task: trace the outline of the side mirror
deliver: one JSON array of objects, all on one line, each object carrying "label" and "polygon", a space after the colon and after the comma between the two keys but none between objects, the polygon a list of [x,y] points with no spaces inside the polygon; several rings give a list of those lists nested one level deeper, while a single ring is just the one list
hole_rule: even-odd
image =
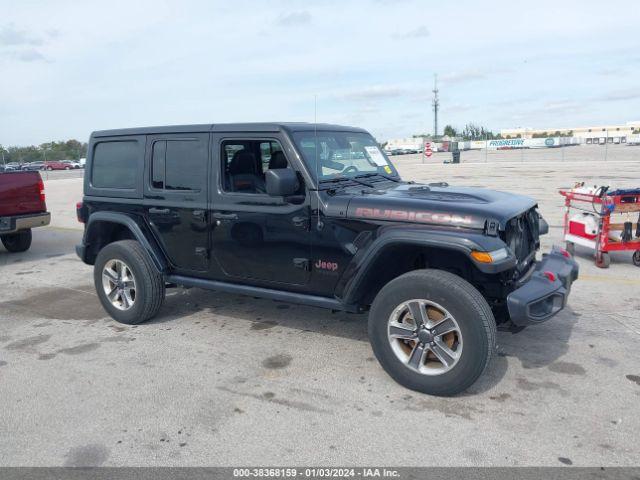
[{"label": "side mirror", "polygon": [[266,171],[265,176],[267,194],[271,196],[281,196],[281,197],[293,195],[297,192],[300,186],[297,174],[294,170],[287,168],[282,169],[271,169]]},{"label": "side mirror", "polygon": [[547,221],[541,216],[539,216],[539,235],[545,235],[549,233],[549,225]]}]

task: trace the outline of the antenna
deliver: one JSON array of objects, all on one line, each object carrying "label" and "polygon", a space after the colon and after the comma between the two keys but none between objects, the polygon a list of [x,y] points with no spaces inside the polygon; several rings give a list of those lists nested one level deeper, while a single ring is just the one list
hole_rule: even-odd
[{"label": "antenna", "polygon": [[434,141],[438,135],[438,118],[439,102],[438,93],[439,91],[437,85],[437,74],[434,74],[434,88],[432,91],[434,95],[432,104],[434,113]]},{"label": "antenna", "polygon": [[320,218],[320,206],[321,202],[320,195],[320,190],[319,186],[320,182],[319,150],[319,148],[317,133],[317,93],[314,97],[314,140],[315,146],[314,150],[315,154],[315,163],[316,177],[317,187],[316,191],[317,201],[317,221],[316,226],[317,230],[321,230],[323,228],[323,224]]}]

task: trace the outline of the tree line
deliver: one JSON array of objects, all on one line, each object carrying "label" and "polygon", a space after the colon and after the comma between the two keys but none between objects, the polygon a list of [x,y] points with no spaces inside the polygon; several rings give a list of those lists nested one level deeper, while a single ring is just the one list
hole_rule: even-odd
[{"label": "tree line", "polygon": [[444,136],[448,136],[454,138],[460,138],[463,140],[485,140],[500,139],[502,138],[500,134],[495,134],[490,130],[483,126],[472,123],[467,123],[460,132],[450,125],[446,125],[443,132]]},{"label": "tree line", "polygon": [[81,158],[86,158],[87,147],[87,143],[73,139],[65,141],[44,143],[38,146],[33,145],[29,146],[14,146],[4,147],[0,144],[0,162],[3,158],[5,163],[16,162],[21,164],[39,161],[70,160],[77,160]]},{"label": "tree line", "polygon": [[[446,136],[462,140],[485,140],[500,139],[503,137],[499,134],[495,134],[486,127],[472,123],[467,123],[462,130],[458,130],[450,125],[445,125],[442,136]],[[439,136],[436,138],[431,134],[420,134],[412,136],[415,138],[421,137],[426,139],[437,139],[441,137]]]},{"label": "tree line", "polygon": [[[463,140],[485,140],[502,139],[503,137],[499,134],[495,134],[490,130],[482,126],[471,123],[468,123],[460,132],[450,125],[446,125],[443,132],[444,136],[459,138]],[[531,138],[564,137],[573,137],[573,131],[564,132],[558,131],[552,132],[533,133]],[[513,138],[508,135],[504,138],[508,139]],[[521,138],[520,133],[514,138]]]}]

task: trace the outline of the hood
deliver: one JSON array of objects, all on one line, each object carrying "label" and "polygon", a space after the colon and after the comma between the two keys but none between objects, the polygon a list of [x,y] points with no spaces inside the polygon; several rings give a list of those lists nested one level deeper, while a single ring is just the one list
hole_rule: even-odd
[{"label": "hood", "polygon": [[397,184],[389,188],[373,190],[350,197],[346,211],[346,218],[370,219],[484,229],[487,220],[498,221],[500,230],[504,230],[508,220],[536,206],[536,201],[530,197],[487,189],[467,187],[433,186],[417,184]]}]

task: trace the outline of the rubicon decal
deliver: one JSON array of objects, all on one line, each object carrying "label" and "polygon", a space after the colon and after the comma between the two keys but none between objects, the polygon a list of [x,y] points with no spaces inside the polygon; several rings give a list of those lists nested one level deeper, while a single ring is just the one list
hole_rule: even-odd
[{"label": "rubicon decal", "polygon": [[315,263],[314,266],[316,269],[321,270],[333,272],[337,271],[339,267],[338,263],[334,262],[329,262],[322,260],[318,259]]},{"label": "rubicon decal", "polygon": [[413,210],[405,210],[383,209],[358,207],[355,212],[356,217],[377,219],[382,220],[402,221],[437,224],[450,224],[467,226],[474,224],[474,218],[470,215],[463,215],[444,212],[417,211]]}]

